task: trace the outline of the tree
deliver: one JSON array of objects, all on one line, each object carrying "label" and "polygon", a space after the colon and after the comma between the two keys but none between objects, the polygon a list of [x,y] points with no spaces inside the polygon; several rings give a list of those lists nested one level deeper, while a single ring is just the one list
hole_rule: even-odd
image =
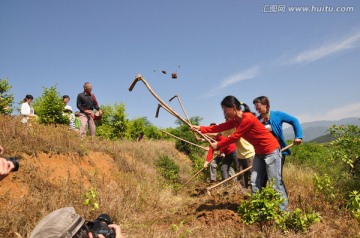
[{"label": "tree", "polygon": [[135,140],[139,136],[140,132],[144,132],[144,135],[149,139],[161,139],[162,135],[161,131],[155,126],[145,117],[136,118],[131,120],[128,119],[125,108],[125,104],[121,103],[121,104],[108,105],[100,107],[104,113],[101,121],[97,121],[97,134],[106,138],[114,140],[127,138],[128,139]]},{"label": "tree", "polygon": [[152,125],[150,125],[145,128],[144,135],[149,139],[155,139],[157,140],[162,139],[162,133],[160,129],[154,125],[150,124]]},{"label": "tree", "polygon": [[103,106],[101,107],[104,114],[103,115],[102,120],[98,121],[97,124],[98,128],[97,131],[98,135],[105,137],[109,139],[121,139],[125,138],[127,129],[128,127],[128,121],[127,116],[125,110],[125,104],[121,103],[122,104],[116,104],[116,102],[113,106],[109,105]]},{"label": "tree", "polygon": [[347,169],[352,177],[351,180],[355,182],[355,188],[360,189],[358,181],[360,178],[360,127],[355,125],[339,126],[335,125],[329,128],[330,134],[337,139],[333,141],[329,144],[336,149],[332,152],[332,159],[335,161],[342,161],[346,165]]},{"label": "tree", "polygon": [[12,107],[14,102],[14,98],[13,94],[8,91],[10,91],[12,87],[9,83],[7,79],[6,78],[4,79],[0,79],[0,114],[11,114],[13,110]]},{"label": "tree", "polygon": [[144,132],[145,135],[145,129],[153,124],[146,118],[148,117],[139,117],[141,118],[136,118],[132,120],[129,121],[129,125],[127,135],[129,139],[134,140],[139,136],[140,132]]},{"label": "tree", "polygon": [[41,97],[37,98],[34,102],[33,106],[36,114],[39,118],[40,123],[47,124],[65,124],[69,123],[69,118],[63,115],[64,106],[61,95],[57,90],[56,86],[53,86],[49,88],[44,87],[44,90]]}]

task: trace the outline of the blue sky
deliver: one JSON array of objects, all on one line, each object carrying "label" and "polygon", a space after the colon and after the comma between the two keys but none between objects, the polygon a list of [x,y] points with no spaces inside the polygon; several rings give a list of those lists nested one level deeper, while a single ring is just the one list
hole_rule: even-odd
[{"label": "blue sky", "polygon": [[[82,91],[82,83],[91,81],[100,104],[125,103],[129,118],[146,116],[156,125],[164,127],[173,126],[174,118],[162,110],[159,119],[154,119],[157,103],[143,85],[137,85],[131,94],[127,89],[137,73],[141,73],[159,95],[166,101],[178,93],[189,115],[198,115],[204,118],[203,124],[224,121],[219,103],[224,96],[233,95],[253,108],[252,101],[256,96],[265,95],[271,99],[272,110],[280,110],[296,116],[303,122],[322,120],[333,120],[353,116],[360,117],[360,1],[286,1],[285,12],[268,12],[270,5],[279,5],[278,1],[250,1],[176,0],[130,1],[109,0],[105,1],[83,0],[31,0],[0,0],[0,78],[7,77],[12,85],[16,100],[20,101],[26,94],[41,95],[44,86],[48,87],[57,84],[60,93],[72,96],[71,106],[75,106],[76,95]],[[346,6],[354,7],[352,12],[290,12],[289,6]],[[170,105],[180,113],[179,107],[174,100]],[[171,79],[171,72],[177,72],[178,79]],[[167,70],[167,75],[162,74],[161,70]]]}]

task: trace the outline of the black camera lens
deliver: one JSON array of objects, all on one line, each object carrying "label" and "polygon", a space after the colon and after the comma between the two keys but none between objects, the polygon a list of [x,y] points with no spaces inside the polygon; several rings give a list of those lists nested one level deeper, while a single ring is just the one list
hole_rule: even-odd
[{"label": "black camera lens", "polygon": [[87,223],[87,225],[89,229],[95,237],[96,237],[101,234],[102,235],[106,238],[115,238],[116,236],[115,231],[108,227],[108,225],[113,223],[109,215],[107,214],[102,214],[95,220]]}]

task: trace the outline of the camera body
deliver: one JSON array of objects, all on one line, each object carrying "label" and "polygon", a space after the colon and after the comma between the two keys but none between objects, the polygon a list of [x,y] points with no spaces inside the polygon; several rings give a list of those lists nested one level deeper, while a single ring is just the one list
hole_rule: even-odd
[{"label": "camera body", "polygon": [[6,160],[11,162],[13,163],[15,167],[12,171],[13,172],[15,172],[19,170],[19,163],[18,158],[14,157],[9,157],[11,158],[6,158]]},{"label": "camera body", "polygon": [[116,236],[115,231],[107,226],[110,224],[114,224],[113,223],[109,215],[107,214],[100,214],[97,219],[93,221],[87,223],[87,225],[89,229],[92,233],[94,237],[96,237],[101,234],[102,235],[106,238],[115,238]]}]

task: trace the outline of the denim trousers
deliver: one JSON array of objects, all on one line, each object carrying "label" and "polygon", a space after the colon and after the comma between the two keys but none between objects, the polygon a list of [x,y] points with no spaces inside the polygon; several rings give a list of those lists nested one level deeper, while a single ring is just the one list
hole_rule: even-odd
[{"label": "denim trousers", "polygon": [[269,154],[264,155],[256,154],[254,158],[252,171],[251,176],[251,180],[252,192],[254,195],[257,191],[262,189],[263,182],[267,174],[269,180],[274,182],[274,189],[279,192],[281,196],[284,200],[280,207],[282,210],[286,210],[288,203],[288,199],[284,184],[282,178],[282,163],[280,149],[276,149],[276,150]]},{"label": "denim trousers", "polygon": [[[285,183],[283,181],[283,169],[286,157],[286,155],[282,155],[281,162],[282,166],[281,164],[282,180],[282,182],[284,186],[286,194],[288,195],[287,189]],[[264,178],[264,180],[262,186],[262,187],[266,187],[268,180],[268,178],[267,173]]]}]

